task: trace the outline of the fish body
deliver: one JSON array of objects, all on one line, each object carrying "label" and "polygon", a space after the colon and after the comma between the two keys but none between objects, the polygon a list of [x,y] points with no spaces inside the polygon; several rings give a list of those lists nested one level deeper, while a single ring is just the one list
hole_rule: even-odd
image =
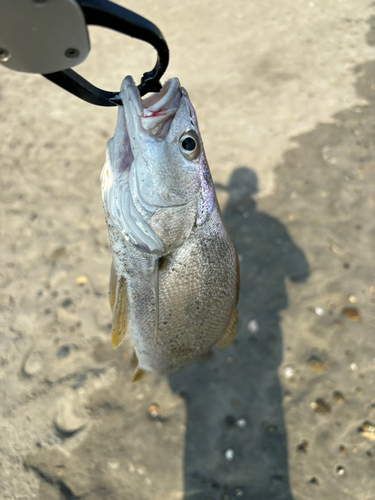
[{"label": "fish body", "polygon": [[126,333],[131,335],[138,364],[133,380],[137,380],[146,372],[171,373],[193,361],[215,344],[222,348],[230,343],[235,333],[239,284],[238,260],[236,251],[220,212],[198,127],[196,115],[186,92],[175,78],[166,82],[160,92],[142,100],[132,78],[126,77],[120,90],[123,106],[119,106],[117,124],[114,136],[108,143],[106,160],[101,175],[103,204],[113,258],[110,281],[110,302],[113,313],[112,340],[114,348],[120,344]]}]

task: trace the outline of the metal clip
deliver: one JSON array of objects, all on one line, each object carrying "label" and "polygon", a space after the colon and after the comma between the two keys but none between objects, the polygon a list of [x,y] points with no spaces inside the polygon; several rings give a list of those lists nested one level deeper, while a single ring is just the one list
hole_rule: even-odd
[{"label": "metal clip", "polygon": [[[131,11],[117,5],[107,0],[77,0],[84,15],[86,24],[106,27],[115,30],[124,34],[144,41],[152,45],[157,51],[157,62],[152,70],[144,74],[138,87],[141,96],[151,92],[158,92],[161,88],[160,79],[166,70],[169,62],[169,52],[167,44],[162,34],[156,25]],[[101,106],[113,106],[122,104],[118,92],[105,91],[96,87],[71,69],[42,75],[46,78],[69,92],[90,103]]]}]

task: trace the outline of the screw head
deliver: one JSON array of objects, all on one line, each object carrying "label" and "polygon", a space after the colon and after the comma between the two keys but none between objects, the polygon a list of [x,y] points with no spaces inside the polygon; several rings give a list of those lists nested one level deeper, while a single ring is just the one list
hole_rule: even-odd
[{"label": "screw head", "polygon": [[70,59],[74,59],[78,57],[80,53],[78,49],[74,48],[67,48],[65,52],[65,56]]}]

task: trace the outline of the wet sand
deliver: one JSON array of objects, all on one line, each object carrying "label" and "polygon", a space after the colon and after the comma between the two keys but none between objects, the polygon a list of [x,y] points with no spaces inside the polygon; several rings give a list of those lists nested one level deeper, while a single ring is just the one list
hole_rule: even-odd
[{"label": "wet sand", "polygon": [[[127,7],[150,18],[161,28],[171,48],[171,64],[166,77],[179,76],[196,108],[210,166],[224,215],[241,259],[241,288],[238,331],[234,342],[226,350],[218,350],[168,378],[152,375],[131,386],[131,342],[128,337],[117,351],[111,349],[108,283],[111,256],[101,203],[99,176],[105,156],[105,143],[115,130],[116,110],[90,106],[35,75],[15,74],[0,67],[0,421],[0,500],[144,499],[189,500],[289,500],[322,499],[375,500],[375,274],[373,252],[375,233],[375,34],[374,8],[365,2],[256,2],[182,3],[125,2]],[[154,52],[140,43],[97,28],[92,30],[92,54],[79,71],[99,86],[116,89],[127,72],[137,78],[154,64]]]}]

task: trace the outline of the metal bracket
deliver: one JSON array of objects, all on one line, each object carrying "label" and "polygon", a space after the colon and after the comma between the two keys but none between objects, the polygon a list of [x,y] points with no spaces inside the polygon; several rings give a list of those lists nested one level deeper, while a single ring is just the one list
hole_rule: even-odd
[{"label": "metal bracket", "polygon": [[68,69],[83,62],[90,52],[90,42],[84,15],[80,6],[75,0],[0,0],[0,64],[9,69],[22,72],[38,74],[52,73]]},{"label": "metal bracket", "polygon": [[[77,0],[84,15],[86,24],[106,27],[151,44],[157,51],[157,62],[152,70],[144,74],[138,87],[141,96],[151,92],[158,92],[161,88],[160,79],[167,68],[169,61],[169,52],[167,44],[162,34],[156,25],[131,11],[121,7],[107,0]],[[118,92],[110,92],[99,89],[71,69],[42,75],[46,78],[69,92],[90,103],[101,106],[113,106],[122,104]]]}]

